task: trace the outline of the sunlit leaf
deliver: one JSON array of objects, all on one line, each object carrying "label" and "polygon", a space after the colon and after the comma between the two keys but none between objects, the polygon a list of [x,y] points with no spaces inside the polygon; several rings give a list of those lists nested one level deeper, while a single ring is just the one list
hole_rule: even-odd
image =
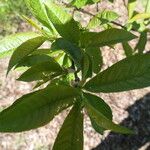
[{"label": "sunlit leaf", "polygon": [[22,60],[22,59],[30,54],[39,47],[46,41],[46,38],[42,36],[38,36],[34,38],[28,40],[23,43],[18,47],[17,48],[14,52],[9,62],[8,70],[7,73],[16,65],[17,65],[18,62]]}]

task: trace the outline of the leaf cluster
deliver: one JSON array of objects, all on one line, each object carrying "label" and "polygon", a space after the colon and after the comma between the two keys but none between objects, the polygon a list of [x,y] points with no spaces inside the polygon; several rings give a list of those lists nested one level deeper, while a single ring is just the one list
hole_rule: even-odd
[{"label": "leaf cluster", "polygon": [[[19,132],[34,129],[42,126],[48,123],[63,110],[71,107],[70,112],[64,121],[53,147],[54,150],[71,150],[69,149],[79,150],[83,150],[83,126],[84,110],[88,115],[94,129],[101,134],[106,130],[111,130],[115,132],[126,134],[133,134],[133,131],[125,127],[120,126],[113,122],[113,117],[111,109],[106,102],[95,94],[98,93],[120,92],[147,87],[150,85],[150,54],[143,54],[147,40],[149,20],[149,7],[147,5],[144,13],[138,13],[134,11],[136,5],[136,1],[129,1],[127,7],[129,14],[129,18],[126,24],[122,28],[118,28],[116,21],[120,15],[110,10],[101,11],[94,15],[86,27],[82,27],[80,23],[76,21],[67,8],[48,0],[25,0],[28,7],[34,16],[39,21],[39,25],[26,16],[22,17],[31,25],[36,28],[37,32],[18,33],[7,37],[0,41],[0,56],[3,57],[12,54],[9,63],[7,74],[12,70],[24,68],[22,74],[17,80],[27,82],[36,82],[34,89],[35,91],[23,96],[15,101],[12,105],[0,113],[0,132]],[[122,43],[126,58],[118,62],[105,70],[102,70],[103,62],[102,52],[102,47],[106,46],[113,47],[118,43]],[[93,4],[99,2],[99,0],[75,0],[66,4],[77,11],[82,11],[82,7],[88,4]],[[130,46],[129,41],[139,38],[139,41],[134,49]],[[136,27],[139,21],[145,25],[142,30]],[[46,42],[50,42],[50,47],[44,48],[40,47]],[[100,28],[102,32],[95,32],[90,29]],[[45,85],[45,88],[36,89],[42,85]],[[139,33],[138,38],[134,33]],[[148,0],[146,4],[150,3]]]}]

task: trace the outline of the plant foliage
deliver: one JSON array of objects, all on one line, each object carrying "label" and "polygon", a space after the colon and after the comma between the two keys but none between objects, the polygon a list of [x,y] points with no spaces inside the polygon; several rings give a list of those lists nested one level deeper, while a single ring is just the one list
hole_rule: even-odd
[{"label": "plant foliage", "polygon": [[[132,130],[114,123],[111,108],[99,97],[94,94],[101,92],[105,93],[114,92],[120,92],[130,90],[138,89],[150,86],[150,54],[144,52],[147,41],[147,37],[149,32],[148,26],[150,21],[150,0],[145,0],[143,4],[145,11],[140,13],[135,10],[137,4],[137,0],[129,0],[127,5],[128,15],[128,22],[123,26],[116,22],[119,16],[116,12],[109,10],[103,10],[94,15],[88,12],[84,11],[84,6],[97,3],[101,0],[73,0],[63,5],[47,0],[25,0],[27,6],[39,23],[38,25],[31,19],[25,16],[23,18],[34,27],[36,28],[37,32],[21,33],[9,36],[0,41],[0,58],[12,54],[9,63],[7,74],[13,69],[15,70],[21,67],[25,67],[25,70],[18,79],[19,81],[30,82],[35,81],[36,85],[33,92],[23,96],[15,101],[12,105],[0,113],[0,132],[22,132],[40,127],[48,123],[58,114],[63,110],[72,107],[59,132],[52,150],[83,150],[83,126],[84,110],[86,111],[91,121],[91,124],[98,133],[103,134],[105,130],[111,130],[115,132],[126,134],[134,134]],[[126,58],[116,63],[104,70],[102,68],[103,64],[102,47],[107,46],[112,47],[121,42]],[[81,23],[74,20],[74,15],[69,12],[73,9],[77,11],[93,16],[86,27],[82,27]],[[134,39],[138,39],[135,48],[131,47],[129,41]],[[51,46],[47,48],[41,48],[44,42],[49,42]],[[94,32],[95,27],[102,30],[99,32]],[[35,89],[42,85],[46,88]],[[113,3],[113,0],[108,1]]]}]

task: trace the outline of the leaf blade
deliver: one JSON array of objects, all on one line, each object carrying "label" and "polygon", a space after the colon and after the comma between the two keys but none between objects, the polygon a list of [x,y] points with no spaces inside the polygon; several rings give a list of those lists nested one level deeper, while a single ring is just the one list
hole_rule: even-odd
[{"label": "leaf blade", "polygon": [[48,78],[52,78],[62,74],[63,72],[62,68],[60,67],[58,63],[53,60],[49,60],[49,61],[42,62],[35,65],[30,68],[21,75],[18,79],[20,81],[30,82],[34,81],[41,80],[48,77]]},{"label": "leaf blade", "polygon": [[[60,86],[49,86],[46,88],[26,95],[20,98],[11,106],[0,113],[0,132],[18,132],[25,131],[40,127],[46,124],[51,120],[55,117],[54,116],[61,112],[64,108],[65,109],[74,103],[75,99],[79,93],[77,90],[72,88],[68,86],[62,86],[58,85]],[[55,94],[59,92],[59,95]],[[33,105],[30,104],[32,103]]]},{"label": "leaf blade", "polygon": [[104,31],[98,33],[94,32],[83,32],[85,33],[81,34],[80,39],[80,46],[84,48],[91,47],[100,47],[110,45],[117,44],[117,43],[129,41],[135,38],[136,38],[136,36],[127,31],[121,29],[111,28],[113,29],[108,29]]},{"label": "leaf blade", "polygon": [[2,40],[0,42],[0,55],[3,55],[7,53],[8,51],[8,53],[14,49],[15,49],[21,45],[23,43],[28,40],[36,37],[40,35],[39,34],[32,32],[27,32],[25,33],[19,33],[8,36]]},{"label": "leaf blade", "polygon": [[64,38],[72,42],[73,42],[77,43],[78,41],[80,32],[78,24],[71,16],[72,15],[70,15],[63,10],[63,8],[57,5],[56,4],[49,1],[48,3],[45,3],[46,10],[49,18],[60,35]]},{"label": "leaf blade", "polygon": [[98,109],[97,105],[94,104],[97,104],[92,102],[95,102],[88,99],[90,98],[86,97],[84,100],[85,102],[85,106],[90,116],[92,116],[94,120],[97,124],[98,125],[103,128],[106,129],[114,131],[119,133],[128,134],[133,134],[133,131],[130,130],[124,127],[118,125],[114,123],[102,113],[102,111]]},{"label": "leaf blade", "polygon": [[7,75],[9,71],[20,61],[22,60],[20,59],[24,59],[23,58],[31,53],[43,44],[46,40],[46,38],[42,36],[37,36],[37,37],[30,39],[27,41],[23,43],[16,49],[11,57],[11,59],[10,59],[7,73]]},{"label": "leaf blade", "polygon": [[149,78],[150,72],[149,68],[150,66],[150,54],[145,54],[143,55],[137,55],[129,57],[120,61],[107,69],[100,73],[92,79],[86,83],[84,88],[87,90],[94,92],[102,92],[106,93],[111,92],[120,92],[130,90],[138,89],[150,86]]},{"label": "leaf blade", "polygon": [[72,149],[73,150],[83,150],[83,115],[81,111],[80,105],[76,103],[68,115],[63,124],[59,132],[54,144],[53,149],[54,150],[58,150],[63,149],[68,150]]}]

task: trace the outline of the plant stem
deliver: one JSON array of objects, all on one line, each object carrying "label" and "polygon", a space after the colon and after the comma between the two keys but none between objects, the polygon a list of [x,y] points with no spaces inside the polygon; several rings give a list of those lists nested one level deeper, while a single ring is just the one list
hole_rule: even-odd
[{"label": "plant stem", "polygon": [[72,61],[72,64],[71,69],[75,70],[74,74],[75,78],[75,83],[78,83],[80,80],[77,74],[75,67],[74,61]]}]

